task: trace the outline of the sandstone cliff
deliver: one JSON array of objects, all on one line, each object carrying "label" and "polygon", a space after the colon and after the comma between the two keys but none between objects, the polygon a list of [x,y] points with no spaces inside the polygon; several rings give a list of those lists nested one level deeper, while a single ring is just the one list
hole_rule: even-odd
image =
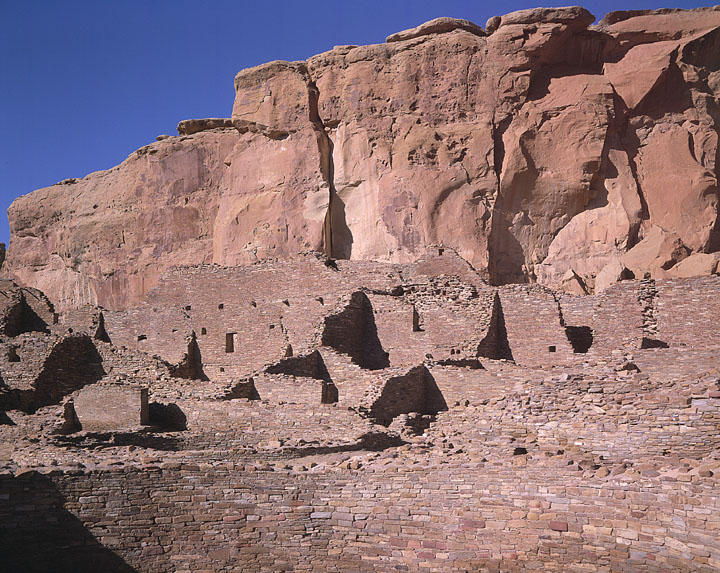
[{"label": "sandstone cliff", "polygon": [[594,27],[592,14],[578,7],[521,11],[488,20],[485,30],[465,20],[440,19],[389,37],[385,45],[341,46],[303,62],[274,62],[238,73],[232,119],[182,122],[179,137],[165,138],[134,153],[121,166],[37,191],[16,200],[8,211],[12,234],[4,271],[24,284],[42,289],[61,308],[89,302],[120,309],[140,300],[166,268],[176,265],[206,263],[232,265],[319,249],[331,257],[406,262],[418,259],[430,244],[452,248],[492,283],[537,282],[578,292],[600,290],[622,278],[716,272],[720,239],[718,200],[720,109],[720,9],[614,12]]}]

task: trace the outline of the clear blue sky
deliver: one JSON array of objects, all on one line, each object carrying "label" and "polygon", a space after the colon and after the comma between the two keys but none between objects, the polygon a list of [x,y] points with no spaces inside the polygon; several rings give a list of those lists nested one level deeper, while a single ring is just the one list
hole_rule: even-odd
[{"label": "clear blue sky", "polygon": [[[132,151],[152,141],[158,134],[174,134],[177,122],[186,118],[229,117],[232,108],[234,74],[244,68],[277,59],[299,60],[341,44],[382,43],[387,35],[442,15],[468,19],[483,26],[488,17],[544,4],[537,1],[383,0],[248,1],[201,0],[0,0],[0,208],[0,242],[8,242],[7,218],[3,214],[14,198],[70,177],[83,177],[91,172],[112,167],[125,159]],[[615,1],[589,1],[584,4],[599,20],[607,11],[661,7],[655,0]],[[696,7],[717,2],[677,0],[670,7]]]}]

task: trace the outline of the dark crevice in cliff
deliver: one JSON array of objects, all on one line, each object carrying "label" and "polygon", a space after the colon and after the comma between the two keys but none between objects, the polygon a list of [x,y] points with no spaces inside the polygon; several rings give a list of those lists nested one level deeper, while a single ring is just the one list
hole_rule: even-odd
[{"label": "dark crevice in cliff", "polygon": [[713,169],[712,172],[715,178],[716,184],[715,189],[716,199],[718,206],[715,223],[710,231],[705,251],[709,253],[720,251],[720,104],[710,99],[708,106],[708,112],[713,120],[713,127],[717,135],[719,143],[716,145]]},{"label": "dark crevice in cliff", "polygon": [[508,115],[499,121],[493,120],[493,166],[497,182],[497,191],[500,192],[500,182],[505,154],[505,149],[503,139],[504,134],[511,122],[511,116]]},{"label": "dark crevice in cliff", "polygon": [[325,218],[323,231],[324,243],[323,248],[327,257],[333,259],[350,259],[353,240],[352,234],[346,223],[345,210],[345,204],[338,195],[334,182],[334,164],[333,155],[334,145],[319,114],[319,91],[314,81],[308,76],[307,80],[309,111],[309,118],[314,130],[320,156],[320,167],[323,179],[328,187],[328,206]]},{"label": "dark crevice in cliff", "polygon": [[624,101],[611,84],[613,91],[614,115],[618,125],[617,130],[619,147],[625,152],[640,204],[639,221],[631,221],[631,226],[628,232],[627,249],[629,250],[638,243],[640,239],[639,235],[642,222],[650,218],[648,205],[643,190],[636,160],[640,146],[640,140],[635,130],[630,124],[631,114]]},{"label": "dark crevice in cliff", "polygon": [[[496,285],[503,284],[507,280],[502,276],[504,272],[500,264],[501,259],[505,262],[505,266],[511,263],[510,259],[514,259],[519,256],[522,262],[513,274],[519,274],[524,276],[521,268],[524,261],[524,254],[520,245],[510,232],[510,222],[507,218],[506,206],[507,200],[502,194],[501,181],[505,155],[504,134],[512,122],[512,115],[506,115],[498,121],[495,117],[492,124],[493,148],[493,167],[496,179],[496,196],[493,204],[488,241],[488,274],[490,283]],[[507,256],[507,251],[512,251],[512,257]],[[527,282],[522,279],[518,282]]]},{"label": "dark crevice in cliff", "polygon": [[610,160],[609,155],[610,150],[613,144],[613,128],[611,119],[606,130],[603,142],[603,146],[598,164],[597,170],[592,175],[589,185],[589,195],[586,203],[580,212],[601,208],[607,206],[609,202],[607,189],[604,184],[606,179],[617,177],[618,173],[614,165]]}]

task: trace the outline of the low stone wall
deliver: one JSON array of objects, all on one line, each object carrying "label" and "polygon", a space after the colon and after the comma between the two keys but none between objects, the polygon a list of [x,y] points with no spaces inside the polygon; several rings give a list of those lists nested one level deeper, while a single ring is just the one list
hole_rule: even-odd
[{"label": "low stone wall", "polygon": [[148,389],[136,386],[113,384],[96,384],[83,389],[73,398],[74,410],[82,429],[95,431],[104,430],[114,430],[122,428],[133,428],[149,424],[148,395]]},{"label": "low stone wall", "polygon": [[720,497],[710,481],[690,483],[672,480],[616,478],[586,479],[569,470],[519,469],[510,464],[494,467],[477,463],[431,471],[397,467],[392,471],[330,471],[325,473],[249,472],[230,463],[215,466],[165,463],[163,467],[146,467],[107,472],[38,474],[31,472],[18,477],[0,476],[0,547],[7,570],[26,571],[73,564],[75,569],[112,564],[112,571],[217,571],[288,570],[341,571],[537,569],[560,571],[716,571],[720,566]]}]

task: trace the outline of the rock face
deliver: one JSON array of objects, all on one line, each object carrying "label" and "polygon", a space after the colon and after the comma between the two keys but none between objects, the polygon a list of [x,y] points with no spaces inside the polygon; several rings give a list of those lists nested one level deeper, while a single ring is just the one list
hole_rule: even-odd
[{"label": "rock face", "polygon": [[[91,302],[120,309],[139,301],[169,266],[217,262],[227,266],[317,249],[334,258],[408,262],[420,258],[431,244],[452,248],[493,283],[534,282],[578,292],[593,292],[623,278],[664,277],[686,256],[720,251],[718,196],[720,109],[720,9],[615,12],[591,28],[593,16],[581,7],[525,10],[489,20],[486,32],[468,21],[443,18],[387,38],[389,43],[362,47],[341,46],[303,62],[273,62],[238,73],[231,129],[226,119],[182,122],[180,134],[140,149],[118,167],[22,196],[9,209],[12,236],[4,270],[23,284],[43,289],[60,308]],[[692,264],[681,272],[704,272],[718,265]]]}]

